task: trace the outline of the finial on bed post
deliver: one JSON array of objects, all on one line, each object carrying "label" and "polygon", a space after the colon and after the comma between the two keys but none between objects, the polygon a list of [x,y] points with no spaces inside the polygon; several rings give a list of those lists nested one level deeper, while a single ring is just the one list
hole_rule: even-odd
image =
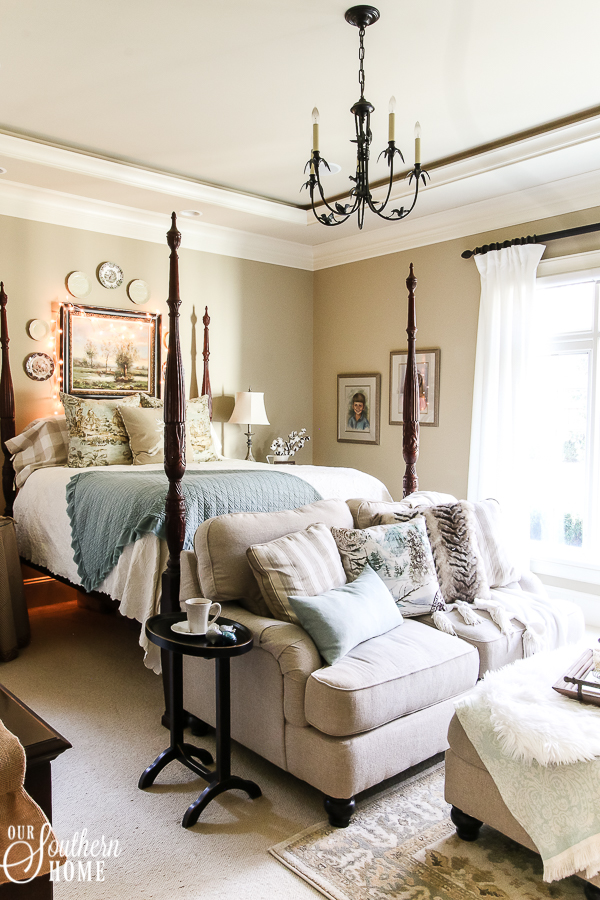
[{"label": "finial on bed post", "polygon": [[204,327],[203,360],[203,377],[201,395],[208,395],[208,406],[210,419],[212,422],[212,396],[209,371],[209,359],[210,355],[209,344],[209,331],[210,317],[208,314],[208,307],[206,306],[204,315],[202,320]]},{"label": "finial on bed post", "polygon": [[166,534],[169,556],[167,567],[162,579],[161,613],[179,611],[180,575],[180,556],[184,545],[186,512],[181,483],[186,468],[185,449],[185,389],[179,337],[179,309],[181,302],[179,294],[178,249],[182,238],[176,224],[176,215],[173,211],[171,228],[167,234],[167,240],[170,250],[169,296],[167,301],[169,309],[169,340],[165,373],[164,420],[164,467],[169,483],[166,501]]},{"label": "finial on bed post", "polygon": [[409,275],[405,281],[409,292],[408,299],[408,321],[407,325],[408,345],[408,352],[406,372],[403,395],[403,456],[406,466],[403,482],[403,493],[404,497],[418,489],[418,480],[416,472],[416,464],[419,453],[419,397],[418,376],[416,362],[416,321],[415,292],[417,281],[411,262]]},{"label": "finial on bed post", "polygon": [[4,457],[2,472],[2,486],[5,502],[4,516],[12,516],[15,496],[14,470],[10,453],[6,447],[6,442],[15,436],[15,405],[13,384],[11,375],[9,357],[9,342],[7,316],[7,304],[8,298],[4,290],[4,284],[0,281],[0,340],[2,369],[0,379],[0,441]]}]

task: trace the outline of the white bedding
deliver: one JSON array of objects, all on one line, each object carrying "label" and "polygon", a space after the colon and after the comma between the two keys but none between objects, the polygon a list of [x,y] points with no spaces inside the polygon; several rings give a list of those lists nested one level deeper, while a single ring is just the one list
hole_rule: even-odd
[{"label": "white bedding", "polygon": [[[63,467],[48,467],[34,471],[19,492],[14,505],[14,515],[20,556],[76,584],[81,583],[73,557],[70,522],[66,507],[66,486],[72,476],[86,470]],[[117,565],[97,589],[119,601],[122,614],[142,622],[159,609],[161,577],[169,557],[166,543],[151,533],[125,548]],[[351,468],[308,466],[288,466],[285,471],[308,482],[326,499],[344,499],[359,498],[388,501],[392,499],[382,482],[370,475]],[[237,469],[273,469],[268,464],[226,459],[217,462],[189,465],[186,471],[213,471]],[[146,651],[146,663],[156,671],[157,661],[155,653],[148,657],[148,643],[142,628],[140,644]],[[151,471],[163,470],[162,464],[135,468]],[[131,466],[113,466],[112,471],[129,471]],[[96,467],[105,472],[107,467]]]}]

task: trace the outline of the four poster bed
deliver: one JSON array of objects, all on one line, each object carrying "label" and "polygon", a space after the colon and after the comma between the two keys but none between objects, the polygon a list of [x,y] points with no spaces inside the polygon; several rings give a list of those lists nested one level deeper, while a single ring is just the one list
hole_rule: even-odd
[{"label": "four poster bed", "polygon": [[[7,516],[14,513],[22,558],[75,585],[82,583],[88,591],[98,591],[119,602],[121,613],[142,622],[156,611],[169,612],[179,609],[180,579],[180,559],[183,548],[191,545],[190,530],[204,519],[221,512],[298,507],[317,499],[364,497],[375,500],[391,499],[382,482],[357,470],[303,465],[277,472],[269,465],[221,458],[201,465],[186,464],[185,439],[186,403],[179,329],[180,310],[178,252],[181,238],[174,213],[167,239],[170,251],[168,350],[164,381],[164,465],[130,467],[118,465],[77,469],[62,465],[34,470],[17,494],[15,474],[8,444],[15,436],[15,403],[10,367],[6,292],[0,286],[0,339],[2,359],[0,382],[0,435],[4,459],[2,482]],[[96,573],[96,580],[81,578],[81,568],[73,551],[71,526],[64,496],[69,484],[94,468],[102,478],[130,475],[143,478],[144,491],[162,483],[162,516],[156,512],[156,524],[115,553],[108,571],[106,560]],[[406,466],[403,485],[404,495],[417,490],[416,462],[418,455],[418,382],[415,353],[416,320],[415,313],[415,277],[411,263],[408,285],[408,360],[403,406],[403,453]],[[253,506],[251,499],[239,508],[223,506],[219,497],[209,506],[204,495],[199,500],[200,509],[192,514],[189,490],[194,482],[225,482],[236,485],[237,472],[242,480],[251,473],[258,492],[270,496],[272,479],[279,479],[290,496],[270,506]],[[209,317],[207,308],[203,318],[204,332],[202,393],[212,408],[209,368]],[[143,628],[140,642],[148,654],[155,653],[146,663],[159,671],[158,651],[148,644]],[[116,503],[121,506],[121,488],[117,488]],[[163,504],[165,483],[163,469],[169,484]]]}]

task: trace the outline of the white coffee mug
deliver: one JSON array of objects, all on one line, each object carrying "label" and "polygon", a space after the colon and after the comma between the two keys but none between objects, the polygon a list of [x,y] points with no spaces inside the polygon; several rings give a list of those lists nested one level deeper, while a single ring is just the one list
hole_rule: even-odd
[{"label": "white coffee mug", "polygon": [[[209,626],[217,619],[221,612],[221,605],[204,598],[192,598],[185,601],[190,632],[199,635],[205,635]],[[213,608],[217,608],[215,613],[210,619],[209,616],[213,613]]]}]

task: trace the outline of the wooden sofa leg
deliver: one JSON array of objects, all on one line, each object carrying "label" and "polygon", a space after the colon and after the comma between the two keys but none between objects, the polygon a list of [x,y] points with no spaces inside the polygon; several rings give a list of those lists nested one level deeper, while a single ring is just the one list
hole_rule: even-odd
[{"label": "wooden sofa leg", "polygon": [[457,835],[463,840],[471,842],[477,840],[479,834],[479,830],[483,823],[475,818],[465,813],[453,805],[451,811],[451,819],[455,826]]},{"label": "wooden sofa leg", "polygon": [[600,888],[588,882],[585,882],[584,887],[584,894],[587,900],[600,900]]},{"label": "wooden sofa leg", "polygon": [[327,813],[330,825],[334,827],[343,828],[347,827],[349,824],[356,805],[354,797],[347,799],[336,799],[325,795],[324,802],[325,809]]}]

